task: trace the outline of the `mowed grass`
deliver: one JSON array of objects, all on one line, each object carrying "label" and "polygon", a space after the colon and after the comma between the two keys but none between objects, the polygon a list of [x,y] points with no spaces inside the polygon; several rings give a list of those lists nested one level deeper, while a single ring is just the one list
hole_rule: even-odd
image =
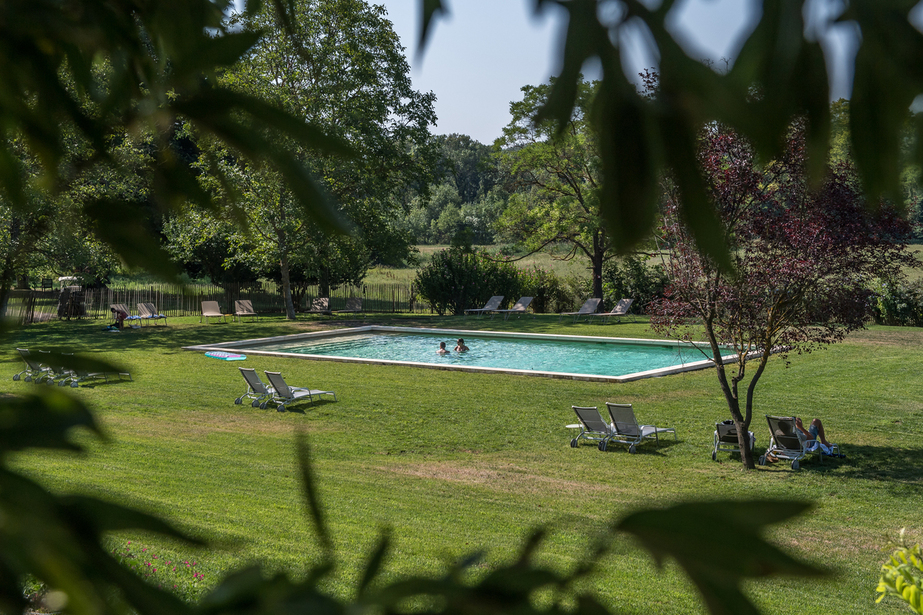
[{"label": "mowed grass", "polygon": [[[259,357],[239,363],[213,360],[182,346],[374,322],[403,325],[653,338],[645,322],[599,325],[559,323],[554,315],[507,321],[472,318],[349,315],[287,323],[270,317],[255,323],[199,324],[196,319],[170,319],[170,326],[105,334],[101,320],[36,324],[7,335],[0,393],[25,393],[37,386],[10,379],[21,368],[14,347],[78,350],[129,367],[135,381],[68,389],[92,406],[110,440],[81,436],[89,452],[82,456],[44,451],[16,455],[15,466],[57,491],[93,494],[163,515],[188,532],[214,544],[201,550],[147,536],[120,533],[113,541],[142,541],[167,557],[196,559],[207,584],[217,582],[224,572],[252,563],[298,575],[321,557],[303,500],[296,460],[296,433],[305,434],[339,560],[329,587],[341,597],[351,597],[365,560],[383,528],[392,528],[393,548],[385,566],[387,580],[414,573],[437,574],[450,562],[477,550],[485,554],[473,575],[511,559],[531,530],[542,525],[551,531],[538,559],[562,569],[581,561],[593,537],[613,519],[639,508],[699,499],[800,498],[816,504],[810,513],[768,531],[769,538],[790,552],[836,573],[825,581],[775,578],[750,582],[747,587],[764,612],[807,612],[807,604],[835,613],[904,612],[898,604],[873,605],[883,548],[902,526],[920,530],[923,489],[923,329],[876,327],[826,350],[771,363],[757,391],[756,445],[761,451],[769,441],[763,413],[819,416],[847,455],[846,460],[806,461],[799,473],[782,464],[747,473],[727,452],[711,461],[713,423],[728,416],[714,373],[706,371],[622,384]],[[622,535],[589,586],[611,607],[625,613],[704,613],[695,590],[671,562],[661,569],[629,538]],[[572,404],[602,406],[606,400],[633,403],[640,422],[676,427],[680,440],[642,444],[634,456],[618,445],[604,454],[591,445],[571,449]],[[288,413],[233,405],[245,388],[237,367],[281,370],[290,384],[335,390],[340,401],[293,405]],[[714,541],[734,541],[733,535],[718,535]]]}]

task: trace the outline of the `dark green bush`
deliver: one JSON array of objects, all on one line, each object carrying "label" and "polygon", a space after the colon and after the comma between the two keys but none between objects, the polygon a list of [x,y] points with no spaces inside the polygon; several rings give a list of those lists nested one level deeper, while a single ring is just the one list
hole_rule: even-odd
[{"label": "dark green bush", "polygon": [[661,265],[648,266],[640,257],[630,256],[618,261],[611,261],[604,266],[603,279],[604,301],[607,307],[614,306],[621,298],[633,298],[632,311],[638,313],[646,313],[647,306],[654,300],[663,296],[664,290],[668,283],[668,277]]},{"label": "dark green bush", "polygon": [[535,267],[521,272],[521,294],[534,297],[531,306],[535,313],[554,313],[566,311],[573,302],[572,293],[568,292],[566,283],[552,271]]},{"label": "dark green bush", "polygon": [[923,326],[923,281],[907,282],[889,282],[878,280],[872,286],[871,308],[875,322],[879,324],[899,326]]},{"label": "dark green bush", "polygon": [[507,299],[519,297],[521,288],[520,272],[512,264],[489,259],[485,252],[469,250],[463,247],[456,246],[434,254],[430,263],[419,270],[414,282],[414,292],[430,303],[435,311],[440,315],[444,315],[448,312],[461,315],[465,309],[480,307],[493,295],[504,295]]}]

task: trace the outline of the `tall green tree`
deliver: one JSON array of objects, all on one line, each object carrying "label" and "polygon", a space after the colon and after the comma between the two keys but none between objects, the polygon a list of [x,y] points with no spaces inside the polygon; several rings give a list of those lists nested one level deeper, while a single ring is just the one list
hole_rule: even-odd
[{"label": "tall green tree", "polygon": [[571,258],[580,252],[590,260],[594,298],[603,296],[602,277],[603,265],[616,255],[615,246],[602,215],[600,196],[601,172],[597,139],[590,123],[589,113],[598,85],[581,80],[572,115],[562,129],[553,121],[539,119],[539,112],[547,103],[554,84],[522,87],[523,99],[510,105],[512,120],[494,146],[499,166],[508,178],[508,188],[511,194],[507,208],[495,225],[499,231],[521,242],[532,253],[565,245],[569,248],[564,258]]},{"label": "tall green tree", "polygon": [[212,183],[227,205],[229,215],[245,222],[245,232],[254,248],[251,256],[263,258],[263,268],[280,271],[288,318],[295,318],[290,279],[293,266],[301,266],[303,275],[318,280],[321,294],[329,294],[331,286],[360,281],[373,258],[397,260],[410,254],[411,236],[397,227],[396,220],[403,212],[400,194],[406,185],[427,185],[431,170],[419,150],[428,148],[429,127],[435,120],[432,94],[414,91],[404,50],[382,6],[371,6],[362,0],[301,0],[293,4],[287,30],[273,7],[266,6],[260,12],[238,16],[236,23],[245,31],[267,33],[245,58],[221,77],[227,86],[260,98],[322,128],[328,134],[350,144],[354,155],[347,158],[323,155],[283,137],[277,143],[298,158],[336,200],[336,209],[351,224],[347,237],[332,237],[306,213],[300,196],[292,191],[276,169],[243,161],[230,149],[210,149],[203,168],[220,167],[220,176],[233,179],[229,186]]}]

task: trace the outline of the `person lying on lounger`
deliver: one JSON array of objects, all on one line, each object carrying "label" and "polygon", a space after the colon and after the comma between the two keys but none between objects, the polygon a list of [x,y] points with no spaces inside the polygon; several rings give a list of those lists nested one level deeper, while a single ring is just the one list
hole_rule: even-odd
[{"label": "person lying on lounger", "polygon": [[807,430],[804,427],[800,417],[795,417],[795,425],[806,437],[809,443],[814,440],[818,440],[825,446],[829,447],[830,443],[826,440],[824,428],[820,419],[816,418],[813,419]]}]

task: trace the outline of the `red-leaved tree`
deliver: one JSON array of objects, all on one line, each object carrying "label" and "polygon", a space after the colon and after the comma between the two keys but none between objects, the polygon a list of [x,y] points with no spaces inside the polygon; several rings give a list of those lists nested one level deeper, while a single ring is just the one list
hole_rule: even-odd
[{"label": "red-leaved tree", "polygon": [[652,304],[652,329],[670,337],[690,341],[706,339],[713,357],[733,351],[735,359],[715,362],[717,376],[738,432],[743,463],[749,470],[755,467],[746,437],[753,414],[755,389],[773,353],[785,358],[844,340],[845,334],[863,327],[868,315],[868,282],[873,278],[898,276],[901,266],[912,262],[905,243],[910,226],[896,209],[885,204],[870,206],[864,199],[852,168],[843,164],[830,168],[822,184],[811,190],[807,184],[802,133],[794,128],[780,157],[766,164],[759,164],[749,144],[738,135],[719,126],[709,126],[700,136],[699,164],[731,254],[734,270],[725,270],[698,251],[680,215],[680,196],[666,178],[662,237],[668,254],[665,263],[671,281],[664,298]]}]

